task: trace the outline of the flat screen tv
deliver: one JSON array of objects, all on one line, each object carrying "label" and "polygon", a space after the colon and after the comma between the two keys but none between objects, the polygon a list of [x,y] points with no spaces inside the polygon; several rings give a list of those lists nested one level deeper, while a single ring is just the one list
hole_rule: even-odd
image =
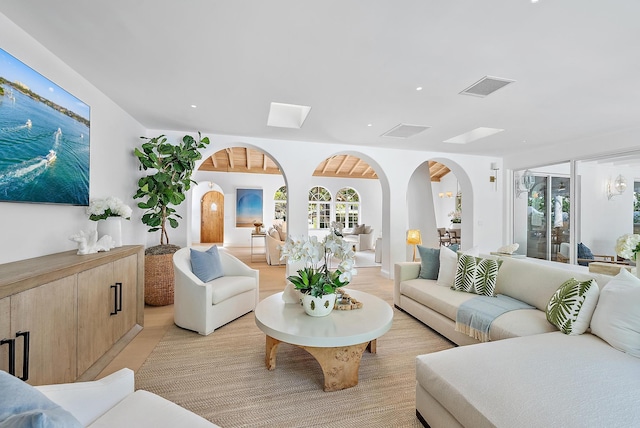
[{"label": "flat screen tv", "polygon": [[89,191],[90,107],[83,102],[0,48],[0,201],[81,205],[89,205]]}]

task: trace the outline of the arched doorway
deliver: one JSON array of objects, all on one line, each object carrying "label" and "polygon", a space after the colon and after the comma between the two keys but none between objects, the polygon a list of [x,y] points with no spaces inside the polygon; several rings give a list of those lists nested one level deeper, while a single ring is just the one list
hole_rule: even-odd
[{"label": "arched doorway", "polygon": [[200,241],[203,243],[220,243],[224,242],[224,194],[217,191],[209,191],[202,196],[201,203],[201,220]]}]

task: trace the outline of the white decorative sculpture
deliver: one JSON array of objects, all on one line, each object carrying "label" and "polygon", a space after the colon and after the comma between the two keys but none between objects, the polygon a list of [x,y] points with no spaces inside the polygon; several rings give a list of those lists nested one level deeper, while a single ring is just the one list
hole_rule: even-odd
[{"label": "white decorative sculpture", "polygon": [[519,244],[518,243],[515,243],[507,245],[500,247],[497,251],[498,253],[507,254],[512,254],[519,248]]},{"label": "white decorative sculpture", "polygon": [[96,230],[87,232],[81,231],[68,239],[78,243],[78,255],[83,255],[96,253],[100,251],[108,251],[115,247],[115,242],[110,236],[106,235],[97,240],[98,234]]}]

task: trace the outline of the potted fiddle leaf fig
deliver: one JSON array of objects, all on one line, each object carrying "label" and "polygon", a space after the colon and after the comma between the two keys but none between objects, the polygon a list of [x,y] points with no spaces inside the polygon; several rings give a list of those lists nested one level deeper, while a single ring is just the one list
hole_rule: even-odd
[{"label": "potted fiddle leaf fig", "polygon": [[186,198],[186,193],[195,182],[191,177],[195,167],[195,162],[202,157],[200,150],[205,148],[210,142],[208,137],[202,138],[199,131],[197,139],[189,135],[185,135],[180,143],[174,144],[170,143],[165,135],[151,138],[141,137],[145,141],[140,148],[136,148],[134,152],[139,162],[139,169],[151,172],[138,180],[138,189],[133,198],[143,200],[136,205],[144,211],[142,222],[149,227],[148,232],[160,232],[160,245],[145,249],[145,303],[158,306],[173,303],[173,288],[174,282],[172,256],[180,248],[169,243],[167,227],[176,228],[181,217],[174,207],[180,205]]}]

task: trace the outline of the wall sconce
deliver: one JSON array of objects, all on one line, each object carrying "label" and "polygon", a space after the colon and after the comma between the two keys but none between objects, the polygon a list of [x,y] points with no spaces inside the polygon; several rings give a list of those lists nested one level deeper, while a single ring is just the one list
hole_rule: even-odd
[{"label": "wall sconce", "polygon": [[494,173],[490,176],[490,180],[488,180],[492,183],[495,183],[496,189],[497,189],[498,172],[499,168],[497,163],[496,162],[492,162],[491,164],[491,168],[490,168],[493,172]]},{"label": "wall sconce", "polygon": [[419,230],[413,229],[415,230],[408,230],[407,235],[407,244],[409,245],[413,245],[413,261],[417,260],[416,259],[416,245],[421,245],[422,243],[420,230]]},{"label": "wall sconce", "polygon": [[520,177],[516,175],[515,180],[515,187],[516,197],[519,198],[522,193],[528,193],[532,189],[535,184],[535,178],[531,172],[528,168]]},{"label": "wall sconce", "polygon": [[612,184],[610,179],[607,184],[607,192],[606,190],[608,200],[611,200],[614,196],[618,196],[624,193],[627,187],[627,183],[625,178],[621,175],[618,175]]},{"label": "wall sconce", "polygon": [[441,198],[448,197],[446,198],[451,198],[453,195],[454,194],[450,191],[446,192],[441,192],[437,195]]}]

